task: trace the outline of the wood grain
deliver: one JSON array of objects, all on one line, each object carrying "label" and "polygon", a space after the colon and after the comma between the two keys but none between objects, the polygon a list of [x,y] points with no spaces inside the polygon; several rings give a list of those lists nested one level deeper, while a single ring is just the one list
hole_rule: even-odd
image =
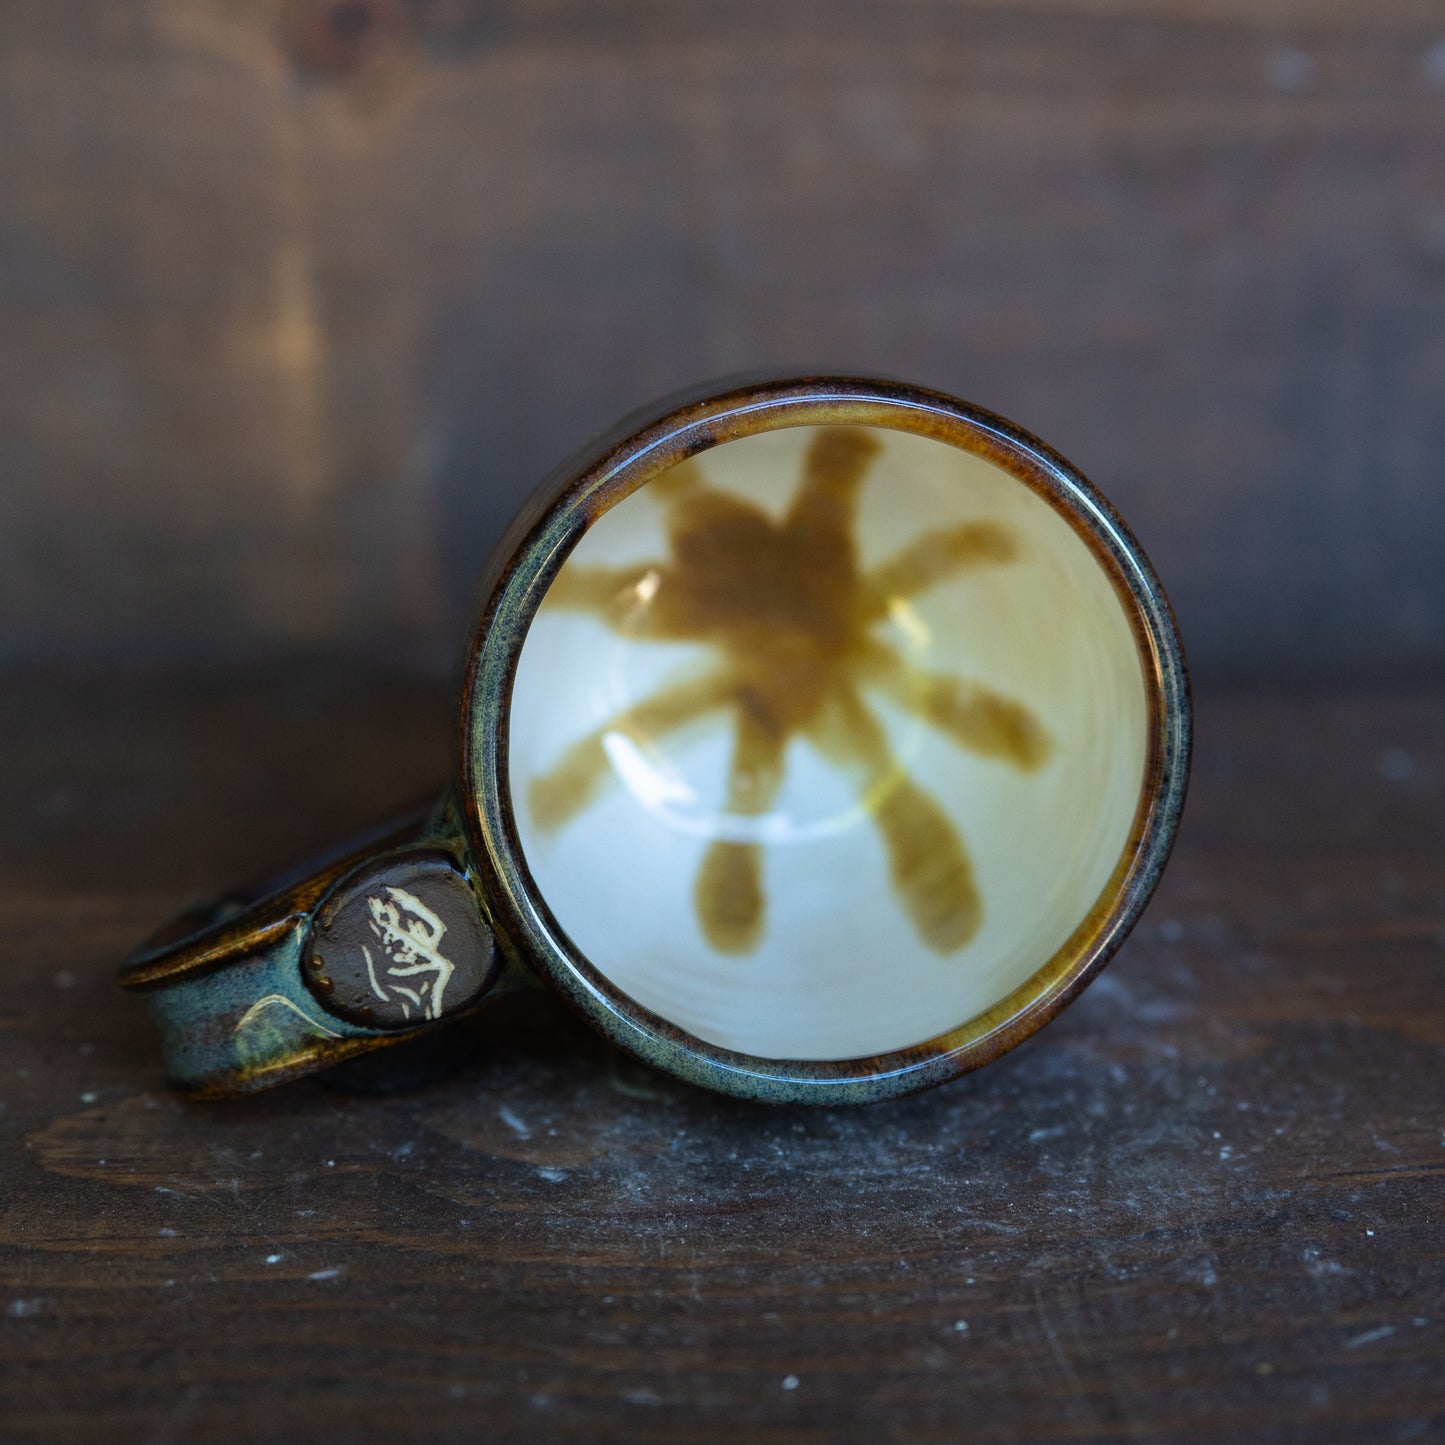
[{"label": "wood grain", "polygon": [[541,476],[585,436],[653,396],[713,374],[773,364],[881,369],[958,392],[1034,428],[1095,477],[1135,526],[1173,592],[1196,667],[1211,677],[1440,675],[1445,663],[1445,495],[1438,485],[1445,419],[1445,10],[1431,0],[1053,0],[800,0],[794,4],[475,0],[78,0],[70,5],[7,4],[0,22],[0,651],[106,659],[320,648],[449,659],[462,603],[501,524]]},{"label": "wood grain", "polygon": [[1193,796],[1174,861],[1145,920],[1103,977],[1060,1019],[999,1063],[928,1096],[855,1111],[768,1110],[698,1093],[634,1066],[542,1001],[483,1016],[474,1059],[416,1091],[386,1095],[310,1082],[229,1106],[187,1106],[166,1091],[145,1017],[111,982],[118,956],[172,907],[358,824],[435,778],[445,753],[445,699],[405,674],[82,683],[32,673],[0,691],[0,917],[0,1436],[10,1443],[310,1440],[953,1441],[1407,1442],[1445,1432],[1442,1056],[1445,1052],[1445,695],[1258,695],[1205,699]]}]

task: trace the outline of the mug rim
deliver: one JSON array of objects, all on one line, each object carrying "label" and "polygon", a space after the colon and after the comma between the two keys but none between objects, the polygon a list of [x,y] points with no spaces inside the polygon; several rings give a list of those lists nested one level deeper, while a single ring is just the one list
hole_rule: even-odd
[{"label": "mug rim", "polygon": [[[1151,896],[1171,850],[1187,788],[1192,733],[1188,673],[1173,613],[1152,566],[1118,514],[1077,469],[1044,443],[995,414],[939,392],[880,378],[839,375],[755,379],[712,384],[633,416],[556,470],[534,493],[497,548],[484,575],[464,660],[458,707],[459,802],[494,928],[507,950],[552,984],[594,1027],[639,1058],[689,1082],[734,1095],[777,1102],[858,1103],[898,1096],[951,1079],[998,1058],[1060,1012],[1112,958]],[[739,1052],[699,1038],[632,999],[592,964],[553,915],[527,865],[512,804],[509,770],[511,694],[532,619],[572,549],[596,520],[670,466],[724,443],[765,431],[808,425],[869,425],[925,436],[985,458],[1033,491],[1071,525],[1108,577],[1129,621],[1145,685],[1147,741],[1145,765],[1129,836],[1104,887],[1066,941],[1016,988],[984,1012],[920,1043],[868,1056],[835,1060],[770,1059]]]}]

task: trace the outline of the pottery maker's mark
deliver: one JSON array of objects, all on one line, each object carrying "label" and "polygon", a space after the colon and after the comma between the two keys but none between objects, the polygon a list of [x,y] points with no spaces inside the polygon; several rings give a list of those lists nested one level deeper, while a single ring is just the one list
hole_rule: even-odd
[{"label": "pottery maker's mark", "polygon": [[441,1016],[445,989],[455,970],[453,963],[441,954],[439,946],[447,928],[438,916],[409,891],[389,885],[384,890],[389,897],[369,896],[366,901],[371,920],[370,928],[380,941],[382,952],[391,965],[384,970],[385,986],[379,981],[370,947],[361,945],[370,986],[382,1003],[389,1003],[395,995],[405,1018],[411,1019],[413,1007],[421,1011],[423,1018],[435,1020]]},{"label": "pottery maker's mark", "polygon": [[[543,606],[592,613],[632,640],[708,642],[721,654],[714,665],[647,697],[572,745],[528,790],[532,815],[540,830],[558,830],[590,802],[613,774],[605,743],[610,733],[646,743],[718,712],[731,711],[736,729],[726,805],[735,816],[766,816],[784,779],[784,748],[797,734],[853,779],[883,839],[895,891],[920,939],[941,955],[960,949],[977,933],[983,911],[965,846],[939,804],[903,771],[863,693],[867,689],[891,700],[973,752],[1031,771],[1046,761],[1052,745],[1031,710],[983,685],[914,667],[873,629],[916,597],[965,570],[1010,563],[1018,555],[1012,531],[984,519],[927,532],[869,573],[861,569],[854,535],[858,494],[880,445],[864,427],[820,428],[806,456],[800,483],[781,522],[736,496],[709,485],[696,461],[682,462],[654,480],[648,491],[665,506],[670,558],[618,568],[564,565]],[[693,894],[704,937],[720,953],[745,954],[763,937],[765,904],[760,844],[723,839],[708,845]]]},{"label": "pottery maker's mark", "polygon": [[495,977],[499,965],[492,936],[481,916],[474,892],[451,858],[432,849],[367,862],[342,881],[319,910],[302,960],[302,975],[311,993],[328,1013],[368,1029],[402,1029],[420,1027],[455,1013],[477,999]]}]

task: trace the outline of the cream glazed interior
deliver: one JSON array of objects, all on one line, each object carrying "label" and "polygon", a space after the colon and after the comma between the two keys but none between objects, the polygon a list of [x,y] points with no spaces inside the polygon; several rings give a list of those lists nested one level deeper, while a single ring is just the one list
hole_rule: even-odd
[{"label": "cream glazed interior", "polygon": [[921,1043],[986,1012],[1044,965],[1092,910],[1129,841],[1143,783],[1149,721],[1144,674],[1126,609],[1084,540],[1052,505],[990,460],[933,439],[878,427],[804,427],[772,430],[726,443],[663,473],[598,519],[569,556],[532,623],[518,661],[510,718],[510,790],[525,863],[558,923],[616,989],[704,1041],[765,1059],[834,1060],[866,1057]]}]

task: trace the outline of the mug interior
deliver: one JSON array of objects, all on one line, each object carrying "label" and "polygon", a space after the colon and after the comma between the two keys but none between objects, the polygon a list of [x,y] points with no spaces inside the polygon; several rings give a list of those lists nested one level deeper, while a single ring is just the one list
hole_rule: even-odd
[{"label": "mug interior", "polygon": [[611,988],[695,1038],[761,1060],[855,1060],[919,1046],[986,1013],[1033,977],[1093,913],[1132,841],[1144,786],[1151,724],[1146,677],[1131,615],[1064,496],[1031,486],[984,455],[927,435],[856,424],[787,426],[738,437],[664,470],[594,519],[553,579],[517,655],[505,757],[515,829],[527,871],[555,921]]}]

